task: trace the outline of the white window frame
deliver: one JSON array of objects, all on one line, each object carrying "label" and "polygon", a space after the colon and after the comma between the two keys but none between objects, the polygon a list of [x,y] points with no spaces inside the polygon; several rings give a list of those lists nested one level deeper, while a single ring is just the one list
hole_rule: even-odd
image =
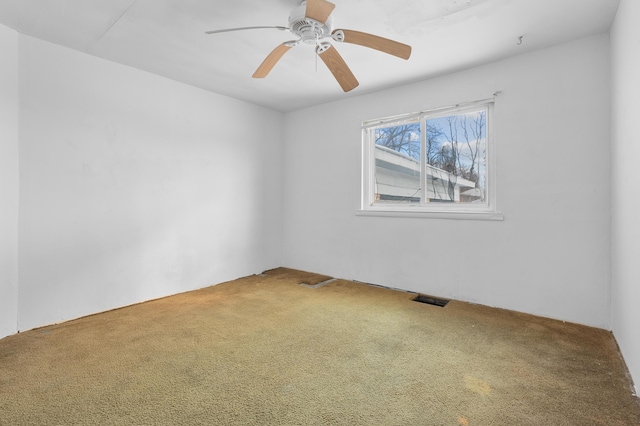
[{"label": "white window frame", "polygon": [[[495,178],[496,174],[493,121],[494,99],[492,98],[437,109],[367,121],[362,123],[362,172],[361,205],[356,214],[364,216],[426,217],[431,218],[458,219],[494,220],[503,220],[503,215],[497,211],[496,204]],[[425,125],[427,119],[436,118],[479,108],[486,108],[487,112],[486,145],[486,184],[485,203],[480,204],[464,203],[376,203],[374,199],[375,187],[375,141],[373,135],[376,128],[388,127],[411,123],[419,122],[421,127],[421,153],[425,151],[426,132]],[[421,154],[421,180],[425,179],[426,162]],[[422,183],[421,188],[422,194],[420,199],[424,199],[426,189]]]}]

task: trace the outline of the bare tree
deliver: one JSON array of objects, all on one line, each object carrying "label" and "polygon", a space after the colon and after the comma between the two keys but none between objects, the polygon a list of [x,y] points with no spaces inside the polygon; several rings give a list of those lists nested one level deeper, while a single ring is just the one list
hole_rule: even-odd
[{"label": "bare tree", "polygon": [[376,144],[386,147],[409,156],[416,159],[420,159],[420,123],[412,123],[403,125],[376,129],[375,134]]},{"label": "bare tree", "polygon": [[468,159],[469,165],[464,172],[461,170],[463,177],[476,183],[476,187],[479,187],[480,154],[485,155],[479,151],[483,143],[481,143],[485,136],[486,122],[486,115],[484,111],[471,118],[463,116],[463,135],[467,148],[467,152],[463,155]]},{"label": "bare tree", "polygon": [[[442,183],[442,187],[446,188],[446,194],[437,194],[438,199],[456,200],[454,191],[459,177],[474,182],[476,188],[480,188],[481,161],[484,157],[484,146],[483,141],[486,135],[486,112],[481,112],[474,115],[455,115],[427,121],[429,132],[433,134],[432,149],[433,155],[429,156],[429,164],[448,173]],[[436,184],[432,187],[436,192]]]},{"label": "bare tree", "polygon": [[427,164],[434,165],[438,161],[439,155],[439,141],[444,135],[443,131],[438,127],[432,124],[427,123],[426,126],[427,133],[426,138],[426,150],[425,155]]}]

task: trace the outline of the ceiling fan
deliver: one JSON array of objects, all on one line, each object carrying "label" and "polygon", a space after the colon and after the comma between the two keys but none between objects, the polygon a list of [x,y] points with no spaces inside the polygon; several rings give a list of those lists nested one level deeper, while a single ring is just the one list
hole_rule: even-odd
[{"label": "ceiling fan", "polygon": [[316,52],[332,73],[343,90],[347,92],[357,87],[359,83],[342,57],[329,40],[360,45],[390,54],[406,60],[411,56],[411,46],[367,33],[344,29],[334,29],[332,13],[336,5],[326,0],[302,0],[299,6],[292,10],[289,17],[289,26],[260,26],[233,28],[218,30],[206,31],[206,34],[211,34],[253,29],[271,28],[290,32],[298,36],[297,40],[287,41],[277,46],[265,59],[252,76],[254,78],[265,78],[276,64],[289,49],[302,43],[316,46]]}]

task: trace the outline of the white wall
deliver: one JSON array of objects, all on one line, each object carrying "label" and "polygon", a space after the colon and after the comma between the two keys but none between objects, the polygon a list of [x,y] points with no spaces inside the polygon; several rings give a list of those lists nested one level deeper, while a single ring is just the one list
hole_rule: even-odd
[{"label": "white wall", "polygon": [[640,177],[637,161],[640,156],[640,139],[638,131],[638,119],[640,115],[640,86],[638,82],[640,70],[640,4],[637,0],[622,0],[611,32],[612,96],[612,293],[612,328],[632,376],[635,381],[637,390],[640,382],[640,342],[638,328],[640,324],[640,273],[638,269],[638,260],[640,256],[640,226],[638,221],[640,209]]},{"label": "white wall", "polygon": [[0,67],[0,337],[15,333],[17,329],[18,272],[18,156],[18,33],[4,26],[0,25],[0,56],[2,63]]},{"label": "white wall", "polygon": [[[640,150],[633,124],[639,114],[638,60],[640,3],[622,0],[612,35],[612,174],[609,178],[608,114],[608,37],[593,37],[433,80],[287,114],[284,164],[280,157],[283,115],[26,37],[0,25],[0,333],[0,337],[17,331],[203,286],[266,269],[279,264],[609,328],[609,273],[613,275],[611,323],[633,377],[640,381],[640,342],[635,336],[640,295],[634,262],[640,252],[637,189],[640,185],[634,165]],[[355,217],[360,192],[360,121],[487,97],[501,89],[496,105],[496,140],[498,151],[498,204],[506,220],[494,222]],[[612,250],[610,254],[608,185],[612,184]],[[281,167],[285,166],[285,198],[282,212]],[[18,217],[21,243],[18,262]],[[18,305],[18,264],[21,281]]]},{"label": "white wall", "polygon": [[[284,261],[286,266],[546,316],[600,327],[609,328],[610,239],[609,98],[609,36],[599,35],[423,82],[289,113],[285,119]],[[360,194],[361,121],[490,97],[495,91],[502,91],[495,104],[495,127],[497,162],[497,202],[506,220],[498,222],[355,216]]]},{"label": "white wall", "polygon": [[22,330],[209,285],[258,272],[281,264],[281,163],[283,114],[212,93],[31,38],[20,34],[20,239],[19,262],[20,284],[18,328]]}]

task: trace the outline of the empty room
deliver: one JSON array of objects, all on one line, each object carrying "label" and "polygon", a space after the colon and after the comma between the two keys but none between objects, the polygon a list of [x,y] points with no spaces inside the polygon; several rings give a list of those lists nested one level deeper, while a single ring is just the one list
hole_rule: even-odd
[{"label": "empty room", "polygon": [[0,425],[640,425],[640,310],[639,139],[640,3],[636,0],[181,0],[0,0]]}]

